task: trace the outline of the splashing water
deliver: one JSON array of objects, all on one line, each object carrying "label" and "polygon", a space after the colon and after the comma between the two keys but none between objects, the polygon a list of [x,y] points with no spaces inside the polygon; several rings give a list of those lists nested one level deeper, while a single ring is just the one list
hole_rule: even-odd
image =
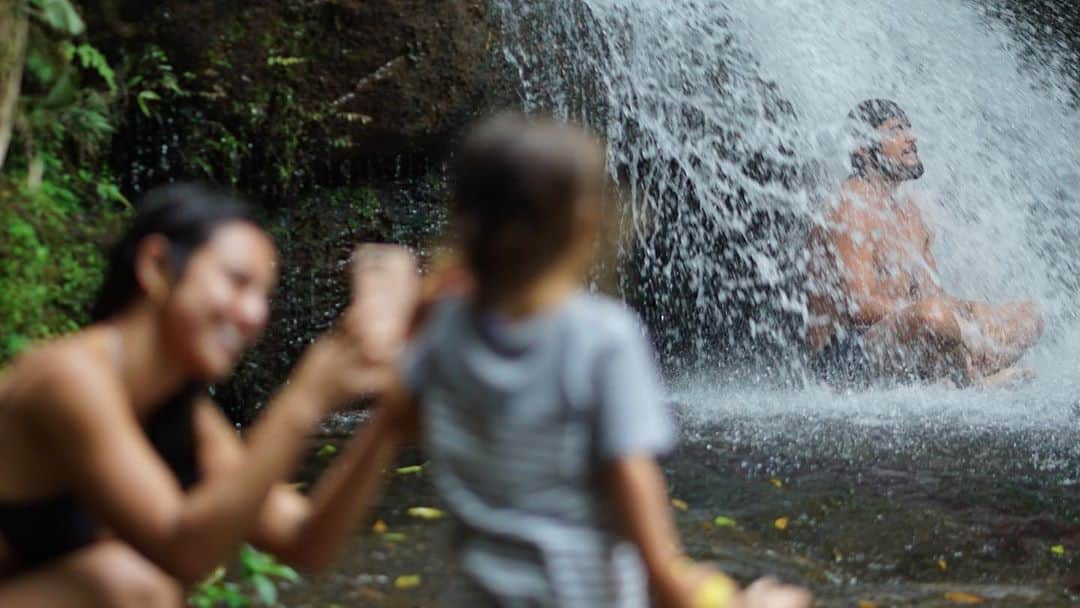
[{"label": "splashing water", "polygon": [[[590,124],[608,138],[610,171],[621,185],[625,224],[621,280],[622,294],[642,311],[666,361],[687,373],[674,392],[692,426],[704,430],[717,421],[747,420],[754,442],[775,447],[789,440],[792,456],[818,450],[849,458],[837,434],[865,439],[896,428],[884,451],[917,453],[929,437],[990,435],[1026,454],[1025,462],[1040,471],[1056,470],[1073,483],[1080,458],[1078,419],[1080,331],[1074,306],[1080,287],[1073,265],[1080,254],[1080,149],[1074,142],[1080,119],[1059,40],[994,4],[964,2],[832,0],[586,0],[571,4],[501,0],[506,58],[519,70],[526,109],[549,111]],[[822,204],[846,175],[849,142],[843,135],[844,117],[860,100],[871,97],[895,98],[911,117],[927,171],[925,177],[906,186],[919,200],[934,234],[943,287],[958,296],[975,299],[1033,298],[1049,320],[1045,339],[1024,361],[1038,371],[1038,380],[1016,391],[988,393],[912,387],[843,394],[803,384],[801,335],[805,324],[806,232],[818,220]],[[1002,469],[1015,460],[1015,449],[1001,449]],[[806,430],[810,419],[824,431]]]}]

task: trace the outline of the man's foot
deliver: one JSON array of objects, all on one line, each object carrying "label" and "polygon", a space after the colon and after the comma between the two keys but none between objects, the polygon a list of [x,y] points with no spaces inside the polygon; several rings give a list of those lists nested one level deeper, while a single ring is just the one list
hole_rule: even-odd
[{"label": "man's foot", "polygon": [[1010,367],[984,377],[976,381],[973,386],[979,389],[1005,389],[1016,388],[1033,380],[1036,376],[1034,370],[1028,368],[1014,367]]}]

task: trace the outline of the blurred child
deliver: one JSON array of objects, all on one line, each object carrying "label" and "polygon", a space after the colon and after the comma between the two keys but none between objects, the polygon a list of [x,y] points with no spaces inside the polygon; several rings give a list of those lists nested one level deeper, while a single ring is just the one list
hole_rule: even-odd
[{"label": "blurred child", "polygon": [[663,606],[808,606],[810,595],[799,589],[762,581],[741,592],[730,578],[685,559],[670,512],[666,485],[655,458],[672,447],[677,436],[666,411],[650,348],[635,316],[618,301],[584,291],[583,282],[606,216],[603,147],[579,129],[554,122],[505,115],[485,122],[466,140],[453,165],[453,216],[460,252],[473,282],[467,295],[450,295],[438,301],[403,359],[403,384],[383,402],[391,409],[416,403],[435,485],[461,524],[453,546],[464,576],[450,603],[457,606],[554,606],[567,607],[648,606],[650,589]]}]

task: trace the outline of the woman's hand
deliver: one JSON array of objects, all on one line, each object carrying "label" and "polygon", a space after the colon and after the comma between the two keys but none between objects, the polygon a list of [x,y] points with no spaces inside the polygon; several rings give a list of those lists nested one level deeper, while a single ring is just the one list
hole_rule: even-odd
[{"label": "woman's hand", "polygon": [[318,399],[324,410],[331,410],[358,398],[382,392],[393,382],[398,358],[406,342],[410,324],[419,300],[420,279],[414,257],[405,249],[399,246],[366,244],[359,247],[354,255],[352,284],[353,299],[334,329],[319,337],[305,352],[294,373],[292,384]]},{"label": "woman's hand", "polygon": [[353,300],[343,319],[343,329],[361,346],[364,359],[371,364],[395,364],[405,344],[421,295],[421,281],[414,256],[405,248],[393,245],[364,244],[354,252],[352,276]]}]

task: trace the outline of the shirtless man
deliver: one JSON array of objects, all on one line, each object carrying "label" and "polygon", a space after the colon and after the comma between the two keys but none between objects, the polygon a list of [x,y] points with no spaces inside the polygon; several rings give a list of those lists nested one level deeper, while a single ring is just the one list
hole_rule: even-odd
[{"label": "shirtless man", "polygon": [[1007,384],[1032,376],[1031,370],[1013,367],[1025,351],[1040,339],[1044,323],[1032,301],[993,304],[957,299],[942,289],[931,248],[932,236],[914,199],[898,190],[903,182],[920,178],[924,170],[906,113],[894,102],[876,99],[864,101],[848,115],[861,145],[851,154],[852,174],[810,238],[813,283],[809,295],[810,324],[806,336],[814,370],[830,382],[863,383],[873,380],[946,382],[959,386],[990,386]]}]

